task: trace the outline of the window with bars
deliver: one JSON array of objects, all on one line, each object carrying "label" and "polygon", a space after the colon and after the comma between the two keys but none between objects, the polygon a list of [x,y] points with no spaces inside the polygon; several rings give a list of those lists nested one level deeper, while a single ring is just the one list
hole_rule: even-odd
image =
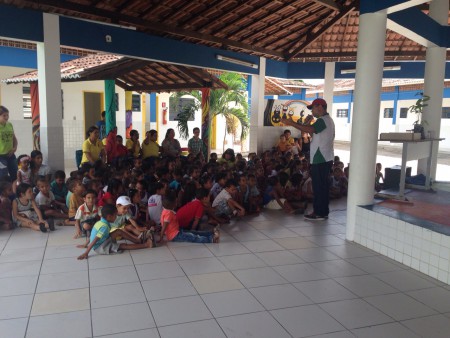
[{"label": "window with bars", "polygon": [[442,118],[445,119],[450,119],[450,107],[443,107],[442,110]]},{"label": "window with bars", "polygon": [[347,118],[348,116],[348,109],[338,109],[336,115],[337,118]]},{"label": "window with bars", "polygon": [[408,114],[408,108],[400,108],[400,116],[398,117],[403,118],[407,118]]},{"label": "window with bars", "polygon": [[133,94],[132,97],[132,111],[141,111],[141,96],[138,94]]},{"label": "window with bars", "polygon": [[393,108],[385,108],[384,111],[383,117],[386,118],[393,118]]},{"label": "window with bars", "polygon": [[31,105],[31,101],[30,88],[29,84],[27,84],[23,86],[23,118],[26,119],[30,119],[32,118]]}]

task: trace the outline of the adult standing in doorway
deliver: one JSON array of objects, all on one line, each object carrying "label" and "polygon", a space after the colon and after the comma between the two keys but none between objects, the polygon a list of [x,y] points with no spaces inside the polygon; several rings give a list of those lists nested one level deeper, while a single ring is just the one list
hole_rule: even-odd
[{"label": "adult standing in doorway", "polygon": [[105,138],[107,137],[106,130],[105,113],[105,111],[102,111],[101,114],[101,120],[99,120],[96,124],[97,127],[99,131],[99,138],[101,141]]},{"label": "adult standing in doorway", "polygon": [[324,220],[328,218],[329,210],[329,177],[334,157],[334,149],[333,147],[335,135],[335,128],[334,123],[331,117],[327,112],[327,102],[319,97],[306,107],[311,110],[313,115],[317,120],[311,125],[301,125],[294,122],[292,120],[282,119],[283,123],[310,134],[314,134],[311,142],[310,149],[311,174],[314,197],[313,202],[313,212],[303,217],[308,220]]},{"label": "adult standing in doorway", "polygon": [[5,106],[0,106],[0,177],[3,177],[9,175],[12,181],[17,177],[18,166],[15,154],[18,144],[17,138],[16,138],[12,124],[8,122],[9,118],[9,111]]}]

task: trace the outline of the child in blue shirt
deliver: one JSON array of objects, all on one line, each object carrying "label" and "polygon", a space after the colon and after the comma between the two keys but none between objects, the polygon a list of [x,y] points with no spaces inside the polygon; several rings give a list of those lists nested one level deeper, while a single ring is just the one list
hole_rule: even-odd
[{"label": "child in blue shirt", "polygon": [[[102,209],[102,218],[94,226],[91,231],[90,242],[85,252],[77,258],[80,260],[87,259],[92,248],[97,254],[102,254],[107,255],[121,252],[123,250],[133,250],[147,248],[152,248],[152,243],[151,239],[147,239],[144,243],[135,244],[117,243],[116,238],[119,232],[114,232],[110,233],[111,229],[111,224],[115,221],[117,214],[117,210],[115,206],[107,203]],[[123,233],[119,234],[126,239]]]}]

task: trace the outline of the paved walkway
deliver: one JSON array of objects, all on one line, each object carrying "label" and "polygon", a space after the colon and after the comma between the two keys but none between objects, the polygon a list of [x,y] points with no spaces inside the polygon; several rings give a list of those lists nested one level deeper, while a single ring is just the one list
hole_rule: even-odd
[{"label": "paved walkway", "polygon": [[175,244],[109,256],[93,256],[87,261],[75,260],[82,250],[75,247],[78,242],[72,239],[72,228],[64,227],[47,235],[22,228],[0,234],[0,337],[25,337],[126,337],[198,338],[235,337],[279,338],[288,337],[434,337],[448,337],[450,330],[450,287],[367,249],[345,241],[345,201],[333,202],[329,221],[317,223],[305,222],[301,216],[290,216],[277,212],[266,212],[258,217],[246,218],[223,227],[221,244]]}]

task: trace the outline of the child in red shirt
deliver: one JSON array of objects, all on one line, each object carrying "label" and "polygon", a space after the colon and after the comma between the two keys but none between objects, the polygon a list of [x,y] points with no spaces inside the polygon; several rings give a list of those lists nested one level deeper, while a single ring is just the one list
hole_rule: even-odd
[{"label": "child in red shirt", "polygon": [[172,196],[168,196],[163,199],[163,210],[161,216],[161,223],[162,227],[161,234],[159,242],[161,242],[165,234],[168,241],[179,242],[209,243],[218,243],[220,236],[219,232],[216,228],[213,232],[209,231],[189,231],[181,229],[178,221],[176,213],[173,209],[174,209],[176,204],[175,200]]}]

